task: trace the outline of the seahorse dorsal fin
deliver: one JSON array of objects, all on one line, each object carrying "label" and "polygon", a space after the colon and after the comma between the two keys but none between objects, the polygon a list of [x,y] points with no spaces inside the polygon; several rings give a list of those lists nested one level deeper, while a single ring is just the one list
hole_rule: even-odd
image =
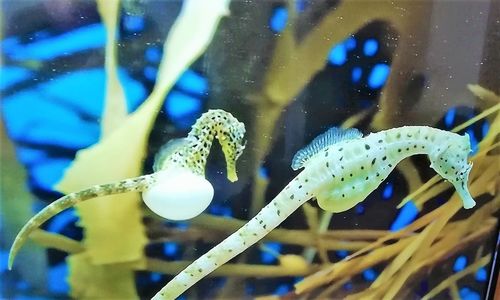
[{"label": "seahorse dorsal fin", "polygon": [[293,170],[297,170],[303,167],[310,158],[326,147],[337,143],[342,141],[360,138],[364,135],[357,129],[353,128],[344,129],[337,127],[333,127],[316,137],[312,142],[302,149],[297,152],[293,158],[291,166]]},{"label": "seahorse dorsal fin", "polygon": [[156,172],[160,170],[165,159],[169,157],[171,155],[176,151],[182,147],[188,145],[189,140],[186,138],[176,138],[170,140],[160,148],[160,149],[155,156],[154,164],[153,167],[153,171]]}]

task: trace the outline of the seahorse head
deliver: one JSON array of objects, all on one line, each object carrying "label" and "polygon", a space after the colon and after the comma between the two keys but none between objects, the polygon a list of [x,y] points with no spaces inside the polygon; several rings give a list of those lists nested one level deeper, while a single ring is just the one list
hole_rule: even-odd
[{"label": "seahorse head", "polygon": [[[246,144],[245,137],[245,128],[244,124],[240,122],[231,114],[221,109],[210,109],[197,120],[187,138],[193,140],[195,144],[200,146],[198,150],[199,154],[206,153],[201,156],[207,156],[212,144],[212,139],[216,138],[220,144],[225,157],[227,168],[227,176],[229,180],[233,182],[237,180],[236,167],[236,161],[242,153]],[[198,169],[199,174],[204,174],[204,169],[205,161],[197,159],[195,154],[194,161],[195,166],[191,167]]]},{"label": "seahorse head", "polygon": [[431,162],[431,167],[441,176],[453,184],[463,202],[463,206],[467,209],[475,206],[475,202],[470,194],[467,184],[470,171],[473,164],[468,162],[468,156],[471,151],[470,140],[467,134],[463,136],[453,133],[449,133],[439,144],[433,152],[429,155]]},{"label": "seahorse head", "polygon": [[223,111],[219,111],[224,113],[220,117],[220,121],[223,125],[217,126],[216,138],[218,139],[225,157],[226,162],[227,174],[228,179],[233,182],[237,180],[236,166],[236,162],[242,153],[246,145],[245,134],[245,126],[229,113]]}]

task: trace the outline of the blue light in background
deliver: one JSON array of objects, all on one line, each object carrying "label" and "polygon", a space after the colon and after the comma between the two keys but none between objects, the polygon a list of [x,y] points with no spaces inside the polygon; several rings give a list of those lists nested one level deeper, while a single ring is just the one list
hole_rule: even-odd
[{"label": "blue light in background", "polygon": [[342,43],[341,43],[331,48],[333,49],[329,52],[328,59],[329,62],[334,65],[341,65],[345,63],[347,59],[346,46]]},{"label": "blue light in background", "polygon": [[467,265],[467,257],[463,255],[457,257],[454,263],[453,267],[453,271],[456,272],[462,271]]},{"label": "blue light in background", "polygon": [[105,46],[105,31],[104,27],[101,23],[97,23],[77,28],[72,31],[49,38],[37,41],[29,44],[23,45],[11,42],[2,45],[6,55],[15,60],[50,60],[60,56],[64,56],[71,55],[77,52],[89,49],[99,48]]},{"label": "blue light in background", "polygon": [[[91,124],[87,122],[83,122],[79,115],[71,108],[54,102],[44,94],[42,94],[35,88],[27,90],[21,91],[3,99],[1,107],[7,131],[12,139],[16,141],[32,142],[28,139],[34,139],[34,142],[40,143],[44,145],[48,143],[53,145],[68,142],[65,146],[80,145],[98,140],[99,129],[97,124]],[[62,138],[64,141],[60,141],[55,138],[46,139],[49,134],[47,132],[57,133],[57,138]],[[76,129],[76,134],[67,130],[69,128]]]},{"label": "blue light in background", "polygon": [[123,19],[123,23],[124,29],[130,32],[135,32],[133,33],[139,32],[143,30],[145,26],[145,21],[143,17],[141,16],[126,14],[124,14]]},{"label": "blue light in background", "polygon": [[382,64],[379,64],[375,65],[370,74],[368,80],[368,86],[374,89],[382,87],[386,81],[389,75],[390,71],[390,67],[386,64],[380,63]]},{"label": "blue light in background", "polygon": [[212,204],[209,209],[209,212],[214,215],[226,217],[230,217],[234,214],[232,214],[232,210],[229,206],[225,205],[216,204]]},{"label": "blue light in background", "polygon": [[[104,70],[101,68],[94,68],[63,75],[52,81],[41,84],[42,92],[48,96],[53,97],[63,104],[68,104],[95,117],[101,117],[104,106],[105,85],[106,79]],[[145,94],[145,89],[141,84],[131,78],[124,69],[119,68],[118,73],[119,78],[124,88],[127,97],[128,107],[136,106],[136,103],[142,100]]]},{"label": "blue light in background", "polygon": [[190,224],[188,222],[184,222],[180,221],[181,222],[177,222],[173,223],[177,226],[175,226],[178,230],[185,231],[189,228]]},{"label": "blue light in background", "polygon": [[287,284],[280,284],[275,290],[273,294],[279,296],[283,296],[289,292],[291,290],[289,285]]},{"label": "blue light in background", "polygon": [[253,294],[255,291],[255,286],[252,284],[245,281],[245,285],[244,289],[245,291],[245,295],[253,295]]},{"label": "blue light in background", "polygon": [[167,256],[174,256],[178,253],[179,247],[179,246],[177,243],[173,242],[167,242],[163,244],[163,253]]},{"label": "blue light in background", "polygon": [[201,112],[201,100],[197,98],[187,95],[178,91],[172,91],[167,97],[164,106],[166,112],[168,116],[179,128],[186,129],[190,127],[194,122],[198,116]]},{"label": "blue light in background", "polygon": [[346,250],[337,250],[336,253],[337,256],[342,259],[348,256],[349,252]]},{"label": "blue light in background", "polygon": [[393,195],[393,184],[391,182],[387,182],[383,190],[382,196],[384,200],[386,200],[390,199]]},{"label": "blue light in background", "polygon": [[[15,285],[18,290],[22,291],[26,291],[30,288],[30,284],[28,284],[28,282],[24,280],[18,280]],[[19,296],[14,299],[18,300],[23,300],[25,299],[21,298]],[[26,300],[32,300],[32,298],[26,298]]]},{"label": "blue light in background", "polygon": [[148,62],[156,63],[160,62],[162,55],[162,53],[159,47],[155,46],[150,46],[152,47],[148,47],[145,52],[145,57]]},{"label": "blue light in background", "polygon": [[75,212],[73,208],[72,208],[65,210],[52,218],[47,228],[49,232],[57,233],[61,233],[65,227],[69,225],[69,224],[78,220],[78,217]]},{"label": "blue light in background", "polygon": [[208,94],[208,83],[206,79],[197,73],[189,69],[188,68],[181,76],[176,83],[176,85],[178,88],[191,93],[202,96]]},{"label": "blue light in background", "polygon": [[[62,75],[52,81],[45,82],[39,86],[44,94],[50,97],[53,97],[63,104],[68,104],[97,118],[101,116],[104,106],[105,87],[106,79],[104,68],[93,68]],[[126,94],[127,106],[129,112],[143,100],[145,95],[145,88],[138,82],[131,78],[123,68],[118,68],[118,76]]]},{"label": "blue light in background", "polygon": [[52,293],[63,294],[67,294],[69,291],[69,286],[66,280],[68,273],[68,267],[66,263],[61,263],[57,265],[49,268],[48,277],[48,288]]},{"label": "blue light in background", "polygon": [[2,40],[0,40],[0,46],[4,54],[10,53],[14,51],[20,42],[19,38],[16,36],[9,36],[11,37],[7,37]]},{"label": "blue light in background", "polygon": [[49,38],[51,35],[51,33],[47,30],[42,30],[35,32],[33,35],[34,39],[38,40],[43,39]]},{"label": "blue light in background", "polygon": [[157,76],[158,71],[156,67],[150,66],[146,66],[143,71],[145,78],[151,81],[155,81]]},{"label": "blue light in background", "polygon": [[0,273],[4,273],[2,272],[7,271],[8,259],[9,253],[6,251],[2,251],[4,250],[0,251]]},{"label": "blue light in background", "polygon": [[0,69],[0,90],[4,90],[17,83],[25,80],[31,77],[33,73],[27,69],[19,67],[11,66],[2,66]]},{"label": "blue light in background", "polygon": [[160,273],[155,272],[151,272],[150,277],[153,282],[157,282],[160,281],[163,275]]},{"label": "blue light in background", "polygon": [[485,282],[487,280],[488,276],[486,269],[483,267],[479,269],[478,269],[476,273],[475,274],[475,279],[480,282]]},{"label": "blue light in background", "polygon": [[365,210],[365,208],[363,204],[360,203],[356,205],[355,208],[356,214],[360,215],[363,214],[364,214]]},{"label": "blue light in background", "polygon": [[281,6],[276,8],[275,8],[272,13],[269,24],[270,27],[273,32],[278,33],[284,30],[286,26],[288,17],[288,12],[286,8]]},{"label": "blue light in background", "polygon": [[41,149],[37,149],[26,147],[19,145],[17,146],[16,147],[16,156],[19,161],[24,165],[29,167],[31,165],[47,158],[47,155],[45,151]]},{"label": "blue light in background", "polygon": [[67,158],[53,158],[55,159],[48,160],[35,165],[31,168],[30,177],[33,181],[34,185],[47,191],[52,191],[54,186],[60,179],[69,165],[71,164],[72,160]]},{"label": "blue light in background", "polygon": [[[266,264],[270,264],[275,262],[278,260],[277,259],[273,254],[266,251],[261,250],[261,259],[262,263]],[[275,242],[265,242],[267,243],[263,243],[265,247],[270,249],[275,252],[279,253],[280,252],[282,247],[281,243]]]},{"label": "blue light in background", "polygon": [[391,231],[397,231],[405,227],[413,221],[417,216],[419,212],[417,207],[416,206],[413,201],[408,201],[401,209],[399,213],[396,218],[391,225],[390,228]]},{"label": "blue light in background", "polygon": [[99,127],[97,123],[82,122],[81,124],[70,124],[61,131],[61,122],[56,121],[52,123],[46,123],[33,127],[28,130],[26,130],[24,135],[17,139],[17,142],[26,142],[33,145],[62,147],[68,149],[80,149],[85,148],[97,142],[98,141]]},{"label": "blue light in background", "polygon": [[377,277],[378,276],[374,269],[369,268],[369,269],[364,270],[362,274],[363,274],[363,278],[367,281],[371,281],[370,282],[374,281]]},{"label": "blue light in background", "polygon": [[475,291],[467,287],[462,287],[459,292],[461,299],[462,300],[480,300],[481,298],[479,294]]},{"label": "blue light in background", "polygon": [[355,38],[351,36],[352,37],[347,38],[344,42],[345,46],[348,51],[353,50],[355,47],[356,49],[357,42]]},{"label": "blue light in background", "polygon": [[452,128],[455,119],[456,113],[456,109],[455,107],[450,109],[446,112],[444,119],[444,121],[446,128]]},{"label": "blue light in background", "polygon": [[343,285],[343,289],[349,291],[353,289],[353,285],[352,282],[348,282]]},{"label": "blue light in background", "polygon": [[468,155],[472,155],[476,154],[479,148],[478,149],[478,144],[479,142],[472,128],[470,128],[466,131],[469,136],[471,147],[471,153]]},{"label": "blue light in background", "polygon": [[[27,142],[31,144],[62,146],[66,148],[77,149],[86,147],[97,142],[100,128],[98,123],[82,119],[82,114],[88,117],[92,117],[96,120],[101,116],[104,104],[104,91],[105,75],[103,69],[89,69],[83,71],[62,75],[51,81],[44,82],[34,87],[21,91],[3,99],[2,106],[2,111],[7,130],[12,139],[18,142]],[[143,86],[129,77],[124,71],[120,69],[119,76],[124,86],[127,97],[127,105],[130,112],[143,101],[145,90]]]},{"label": "blue light in background", "polygon": [[364,44],[363,49],[364,54],[367,56],[371,56],[375,55],[378,50],[378,41],[374,39],[367,39]]},{"label": "blue light in background", "polygon": [[358,83],[362,76],[362,68],[360,67],[354,67],[352,70],[351,77],[352,81],[356,83],[357,81]]},{"label": "blue light in background", "polygon": [[296,7],[296,9],[299,13],[304,11],[307,7],[307,1],[305,0],[297,0],[295,1]]},{"label": "blue light in background", "polygon": [[481,128],[482,135],[482,139],[483,138],[488,134],[490,127],[489,121],[485,120],[484,121]]},{"label": "blue light in background", "polygon": [[269,172],[267,168],[263,166],[260,166],[259,171],[258,173],[261,178],[267,180],[269,180],[270,179]]}]

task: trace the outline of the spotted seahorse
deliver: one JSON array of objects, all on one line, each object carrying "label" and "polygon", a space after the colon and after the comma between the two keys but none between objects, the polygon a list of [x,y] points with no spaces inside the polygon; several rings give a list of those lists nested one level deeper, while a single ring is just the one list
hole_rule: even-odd
[{"label": "spotted seahorse", "polygon": [[143,192],[143,200],[156,213],[164,217],[177,220],[190,218],[199,214],[209,205],[213,196],[213,187],[205,178],[205,168],[208,155],[214,138],[218,139],[226,159],[227,176],[230,181],[237,181],[236,162],[245,147],[245,126],[229,113],[222,110],[209,110],[197,120],[186,138],[174,140],[166,144],[158,153],[155,158],[154,173],[106,184],[97,185],[84,190],[68,194],[50,204],[29,220],[19,232],[10,250],[8,264],[9,269],[11,269],[15,256],[31,233],[41,225],[56,214],[81,202],[94,198],[114,194],[133,192]]},{"label": "spotted seahorse", "polygon": [[467,160],[470,149],[469,137],[425,126],[408,126],[374,133],[365,137],[356,129],[345,130],[333,128],[317,138],[308,146],[297,153],[292,164],[293,169],[304,168],[277,196],[252,219],[241,228],[183,270],[155,295],[153,299],[174,299],[205,276],[237,255],[261,239],[304,203],[312,198],[316,198],[320,207],[326,211],[335,212],[346,211],[362,201],[385,180],[397,164],[406,157],[418,154],[427,154],[434,170],[453,185],[462,199],[464,208],[472,208],[475,204],[467,188],[468,176],[472,166]]}]

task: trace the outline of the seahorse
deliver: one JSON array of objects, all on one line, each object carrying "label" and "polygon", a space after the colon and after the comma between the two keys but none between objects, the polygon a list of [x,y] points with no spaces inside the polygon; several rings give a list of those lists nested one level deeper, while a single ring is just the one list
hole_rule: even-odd
[{"label": "seahorse", "polygon": [[464,208],[472,208],[475,204],[467,188],[468,175],[473,165],[466,160],[471,149],[468,135],[461,136],[457,134],[425,126],[406,126],[370,134],[365,137],[356,129],[345,130],[333,128],[318,137],[309,145],[297,153],[292,162],[292,169],[303,169],[276,197],[245,225],[188,266],[161,289],[152,299],[174,299],[205,276],[237,255],[261,239],[276,227],[306,201],[316,198],[320,207],[326,211],[335,212],[346,211],[362,201],[386,179],[397,164],[406,157],[418,154],[427,154],[431,163],[430,167],[453,185],[462,199]]},{"label": "seahorse", "polygon": [[68,194],[48,205],[28,221],[22,228],[15,239],[9,253],[8,268],[11,269],[16,255],[31,233],[49,219],[58,213],[79,203],[94,198],[114,194],[133,192],[142,192],[143,199],[147,206],[156,213],[163,217],[174,220],[178,220],[191,218],[202,212],[210,204],[214,193],[212,185],[205,178],[205,170],[206,162],[214,137],[218,140],[225,156],[228,179],[233,182],[237,180],[236,162],[245,148],[245,126],[229,113],[222,110],[209,110],[197,120],[186,138],[178,139],[168,142],[156,155],[153,168],[154,173],[111,183],[96,185],[83,190]]}]

